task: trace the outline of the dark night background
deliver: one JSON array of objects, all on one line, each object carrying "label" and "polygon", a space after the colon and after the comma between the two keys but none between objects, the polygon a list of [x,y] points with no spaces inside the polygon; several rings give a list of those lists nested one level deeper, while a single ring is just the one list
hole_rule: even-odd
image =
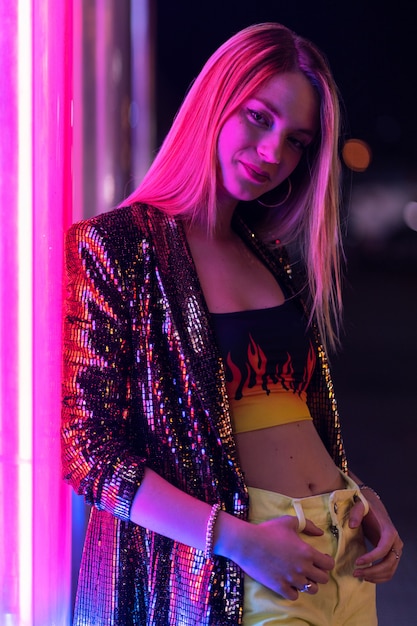
[{"label": "dark night background", "polygon": [[252,23],[264,21],[279,21],[316,43],[327,56],[340,89],[348,115],[349,127],[348,132],[370,143],[378,165],[388,158],[392,164],[417,162],[417,118],[416,114],[417,84],[416,72],[417,50],[417,3],[412,0],[400,0],[387,6],[383,3],[352,0],[343,4],[334,0],[314,2],[263,0],[249,2],[244,0],[213,0],[205,4],[194,0],[157,0],[158,48],[157,56],[158,80],[158,103],[160,118],[160,138],[164,135],[189,83],[215,48],[236,31]]},{"label": "dark night background", "polygon": [[406,545],[396,579],[378,588],[380,626],[412,626],[417,623],[417,476],[415,460],[417,453],[417,232],[406,226],[402,216],[403,205],[417,200],[417,2],[402,0],[385,5],[381,2],[336,1],[216,0],[206,3],[195,0],[156,0],[156,88],[158,145],[163,138],[190,83],[214,49],[235,32],[255,22],[278,21],[313,41],[327,56],[343,98],[345,113],[344,137],[357,137],[367,142],[372,151],[372,161],[366,173],[354,173],[344,170],[344,220],[346,224],[346,247],[345,328],[342,351],[332,359],[335,383],[344,428],[345,442],[352,470],[381,493]]}]

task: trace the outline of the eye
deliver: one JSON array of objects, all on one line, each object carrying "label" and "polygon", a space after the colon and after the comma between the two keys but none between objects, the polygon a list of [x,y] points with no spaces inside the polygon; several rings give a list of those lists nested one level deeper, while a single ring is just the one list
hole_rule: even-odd
[{"label": "eye", "polygon": [[248,108],[247,110],[249,115],[250,119],[258,125],[260,125],[269,128],[270,126],[270,121],[266,115],[256,110]]},{"label": "eye", "polygon": [[294,147],[295,148],[300,151],[304,151],[307,147],[306,143],[305,143],[296,137],[289,137],[289,140],[290,142]]}]

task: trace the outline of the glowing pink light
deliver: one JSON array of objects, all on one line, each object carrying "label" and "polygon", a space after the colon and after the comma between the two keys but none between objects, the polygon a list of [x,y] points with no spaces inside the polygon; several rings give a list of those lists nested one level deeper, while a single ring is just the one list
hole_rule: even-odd
[{"label": "glowing pink light", "polygon": [[18,96],[18,139],[17,143],[18,161],[17,231],[18,261],[17,269],[18,285],[18,314],[17,318],[18,338],[17,360],[18,366],[18,508],[17,512],[19,580],[19,611],[22,624],[30,624],[32,615],[32,590],[33,551],[31,526],[33,493],[32,422],[32,242],[32,153],[30,142],[32,135],[32,87],[30,79],[32,66],[32,24],[31,3],[27,0],[19,0],[18,7],[17,40],[18,44],[17,56]]},{"label": "glowing pink light", "polygon": [[16,193],[18,177],[18,166],[16,148],[18,121],[17,99],[18,93],[16,60],[17,56],[17,6],[13,3],[0,3],[0,23],[7,26],[7,32],[3,32],[0,38],[0,94],[0,122],[2,130],[2,140],[0,144],[0,163],[1,221],[2,235],[0,241],[0,341],[1,351],[0,366],[1,370],[0,441],[0,574],[1,604],[0,615],[5,622],[19,610],[19,585],[17,565],[16,561],[18,552],[18,531],[16,524],[18,503],[17,499],[18,467],[15,458],[18,447],[18,429],[17,425],[18,405],[18,395],[16,387],[17,369],[17,328],[14,322],[17,317],[17,286],[16,282],[17,260],[16,240],[17,236],[17,202]]},{"label": "glowing pink light", "polygon": [[0,624],[18,626],[63,626],[69,623],[70,603],[70,492],[61,479],[59,444],[61,309],[63,232],[69,222],[71,211],[71,130],[70,119],[72,90],[72,3],[57,3],[52,0],[20,0],[16,3],[0,3],[0,22],[3,26],[0,41],[0,123],[4,133],[0,148],[2,211],[2,237],[0,243],[0,336],[2,381],[0,411]]}]

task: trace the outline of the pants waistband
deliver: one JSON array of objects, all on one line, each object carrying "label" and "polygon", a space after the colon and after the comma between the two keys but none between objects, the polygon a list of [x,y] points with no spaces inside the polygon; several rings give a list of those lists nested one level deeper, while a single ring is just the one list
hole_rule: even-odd
[{"label": "pants waistband", "polygon": [[366,516],[369,509],[369,504],[362,494],[357,484],[348,475],[341,473],[346,485],[345,489],[339,489],[332,492],[300,498],[294,498],[275,492],[249,487],[249,520],[254,523],[258,523],[284,515],[296,515],[299,522],[299,533],[305,528],[306,517],[312,519],[316,525],[326,527],[328,523],[329,513],[333,522],[339,520],[347,514],[355,501],[359,499],[363,502]]}]

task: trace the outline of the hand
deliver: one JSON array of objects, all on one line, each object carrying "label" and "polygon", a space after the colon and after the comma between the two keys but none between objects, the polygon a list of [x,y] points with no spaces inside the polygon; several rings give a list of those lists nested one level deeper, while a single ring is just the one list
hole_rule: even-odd
[{"label": "hand", "polygon": [[362,525],[365,536],[375,548],[357,559],[355,565],[354,576],[373,583],[380,583],[389,581],[397,569],[402,552],[403,544],[382,502],[370,489],[366,496],[370,506],[368,514],[364,517],[364,505],[359,501],[353,506],[350,512],[349,523],[350,528],[356,528]]},{"label": "hand", "polygon": [[[308,584],[312,584],[305,592],[312,594],[317,593],[319,584],[326,584],[330,578],[328,573],[334,566],[334,558],[320,552],[302,540],[302,536],[298,531],[298,521],[296,517],[284,516],[255,525],[247,523],[240,530],[233,559],[250,576],[262,584],[290,600],[297,600],[299,592]],[[307,520],[303,533],[312,536],[319,536],[324,533],[311,520]]]}]

